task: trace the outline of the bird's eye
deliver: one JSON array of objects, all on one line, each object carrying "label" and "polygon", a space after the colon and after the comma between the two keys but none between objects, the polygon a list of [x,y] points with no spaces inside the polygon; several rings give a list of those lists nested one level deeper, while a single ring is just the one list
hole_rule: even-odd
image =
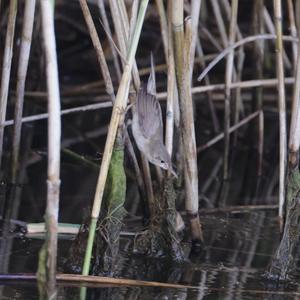
[{"label": "bird's eye", "polygon": [[166,162],[162,160],[159,162],[163,164]]}]

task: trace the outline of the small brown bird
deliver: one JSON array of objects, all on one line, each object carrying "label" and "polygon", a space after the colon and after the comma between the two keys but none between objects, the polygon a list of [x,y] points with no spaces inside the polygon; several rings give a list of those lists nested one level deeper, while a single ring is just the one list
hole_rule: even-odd
[{"label": "small brown bird", "polygon": [[147,86],[142,86],[138,92],[136,103],[136,108],[133,113],[132,130],[136,143],[139,149],[146,157],[150,162],[166,170],[169,170],[175,177],[176,174],[172,167],[172,164],[170,156],[163,142],[163,127],[161,107],[156,97],[156,87],[154,65],[152,53],[151,55],[151,73],[149,77]]}]

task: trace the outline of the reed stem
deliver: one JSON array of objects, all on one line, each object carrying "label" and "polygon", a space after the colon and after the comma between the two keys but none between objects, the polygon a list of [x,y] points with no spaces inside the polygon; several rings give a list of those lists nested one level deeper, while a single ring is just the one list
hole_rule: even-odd
[{"label": "reed stem", "polygon": [[[125,66],[116,98],[113,108],[110,124],[109,128],[99,175],[95,194],[91,218],[91,224],[97,221],[100,212],[103,194],[109,166],[117,131],[122,114],[126,107],[129,90],[129,86],[131,77],[131,73],[140,35],[146,11],[149,0],[143,0],[141,3],[134,35],[128,52],[127,61]],[[89,233],[89,242],[86,250],[83,268],[83,275],[88,275],[90,267],[91,255],[94,240],[93,237],[96,234],[90,230]]]}]

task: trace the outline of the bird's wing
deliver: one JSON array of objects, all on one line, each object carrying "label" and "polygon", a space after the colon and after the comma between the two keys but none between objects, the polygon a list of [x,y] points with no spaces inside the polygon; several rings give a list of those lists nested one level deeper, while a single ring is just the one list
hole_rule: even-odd
[{"label": "bird's wing", "polygon": [[143,87],[138,91],[137,102],[137,109],[139,124],[141,131],[145,138],[149,138],[155,134],[160,135],[163,139],[162,122],[162,116],[161,109],[160,105],[155,96],[147,93],[147,88]]}]

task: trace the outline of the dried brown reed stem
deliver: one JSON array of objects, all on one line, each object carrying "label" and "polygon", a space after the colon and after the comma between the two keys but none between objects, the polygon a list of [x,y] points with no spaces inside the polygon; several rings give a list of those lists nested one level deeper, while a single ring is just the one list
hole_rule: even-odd
[{"label": "dried brown reed stem", "polygon": [[[234,114],[232,119],[234,124],[235,124],[239,121],[239,117],[240,115],[244,116],[244,107],[243,102],[241,96],[241,91],[238,87],[235,92],[233,100],[234,100]],[[245,57],[244,48],[243,46],[238,48],[236,64],[236,72],[234,70],[234,74],[236,73],[236,76],[234,76],[234,81],[241,81],[242,79],[244,61]],[[228,0],[222,0],[221,4],[222,4],[223,8],[225,11],[227,18],[229,22],[231,18],[231,12],[232,10],[230,4]],[[236,24],[236,36],[237,40],[241,40],[243,37],[239,28],[238,24]],[[234,145],[238,144],[237,143],[237,132],[234,136],[233,141],[234,139]]]},{"label": "dried brown reed stem", "polygon": [[203,241],[203,235],[198,210],[199,212],[198,191],[198,174],[197,155],[195,131],[193,104],[191,89],[191,79],[190,75],[192,66],[190,65],[191,59],[192,28],[191,19],[187,18],[185,22],[185,30],[184,49],[183,64],[184,68],[182,82],[182,89],[180,95],[180,106],[182,130],[182,135],[184,154],[184,179],[186,196],[185,207],[190,221],[192,237],[193,240]]},{"label": "dried brown reed stem", "polygon": [[192,239],[196,241],[203,241],[202,231],[198,211],[199,206],[198,199],[198,178],[197,159],[195,135],[193,108],[193,104],[191,94],[191,81],[190,72],[192,66],[190,66],[192,34],[192,28],[191,19],[187,17],[185,24],[185,35],[183,31],[183,1],[180,0],[172,2],[172,23],[174,40],[175,52],[176,74],[180,99],[179,103],[181,116],[181,132],[183,144],[184,162],[184,175],[186,199],[185,204],[191,227]]},{"label": "dried brown reed stem", "polygon": [[[94,47],[97,54],[97,55],[99,66],[103,76],[106,88],[107,93],[110,95],[112,102],[114,102],[115,98],[114,90],[111,77],[102,48],[92,17],[88,8],[88,6],[86,0],[80,0],[81,7],[85,18]],[[134,163],[136,159],[134,152],[129,152],[131,156],[135,156],[131,158]],[[137,178],[140,174],[140,171],[135,168],[137,172]],[[121,124],[125,121],[121,120]],[[137,179],[140,180],[141,178]],[[125,140],[128,141],[128,139]],[[142,186],[139,187],[142,188]]]},{"label": "dried brown reed stem", "polygon": [[[229,169],[228,171],[229,159],[229,152],[230,140],[229,136],[230,118],[230,105],[231,91],[230,86],[233,79],[234,61],[234,51],[232,50],[228,55],[226,64],[225,83],[224,116],[224,149],[223,172],[223,179],[226,180],[228,179]],[[238,0],[232,0],[232,7],[230,23],[229,34],[228,45],[229,47],[233,45],[235,40],[236,32],[237,15],[238,7]]]},{"label": "dried brown reed stem", "polygon": [[[108,102],[104,102],[100,103],[92,104],[85,105],[72,108],[63,110],[60,111],[60,115],[65,115],[80,112],[90,111],[95,110],[112,107],[112,103],[113,102],[109,101]],[[24,117],[21,120],[22,123],[32,122],[40,120],[46,119],[50,116],[49,115],[48,113],[41,113],[43,114],[38,114],[30,116]],[[4,122],[4,126],[10,126],[14,124],[14,120],[8,120]]]},{"label": "dried brown reed stem", "polygon": [[87,4],[86,0],[79,0],[84,17],[87,24],[91,39],[94,47],[96,51],[97,60],[104,79],[107,94],[110,96],[113,102],[115,98],[113,86],[108,67],[106,61],[104,53],[98,36],[94,23]]},{"label": "dried brown reed stem", "polygon": [[22,123],[22,118],[24,98],[25,83],[27,72],[30,51],[31,45],[32,35],[36,0],[28,0],[25,4],[25,8],[24,13],[22,35],[21,39],[20,54],[18,64],[17,84],[16,91],[16,98],[14,116],[14,127],[12,147],[12,160],[11,179],[14,184],[17,176],[19,157],[20,146]]},{"label": "dried brown reed stem", "polygon": [[192,0],[191,3],[190,15],[191,17],[192,35],[191,46],[190,55],[191,55],[190,59],[191,71],[190,69],[191,74],[190,75],[192,80],[193,71],[195,56],[196,45],[198,38],[198,28],[200,12],[201,5],[202,1],[200,0]]},{"label": "dried brown reed stem", "polygon": [[274,0],[273,4],[274,6],[274,12],[276,32],[277,39],[276,40],[276,65],[278,81],[278,98],[279,120],[279,184],[279,217],[282,221],[283,215],[283,209],[285,198],[285,179],[286,165],[287,155],[286,151],[287,143],[286,113],[285,95],[284,76],[283,53],[282,28],[282,9],[280,0]]},{"label": "dried brown reed stem", "polygon": [[165,144],[170,157],[172,157],[173,148],[174,126],[174,109],[175,97],[178,103],[178,94],[176,86],[175,68],[174,61],[173,41],[172,36],[172,30],[171,26],[168,26],[167,17],[165,11],[164,5],[162,0],[156,0],[156,4],[158,12],[160,19],[160,25],[162,34],[162,38],[164,47],[165,57],[167,64],[168,79],[167,88],[167,93],[166,116],[166,127]]},{"label": "dried brown reed stem", "polygon": [[[109,128],[104,150],[103,158],[101,164],[94,200],[91,218],[91,227],[96,230],[96,223],[100,212],[105,185],[115,139],[120,122],[127,104],[131,74],[138,43],[146,10],[148,4],[148,0],[141,1],[139,15],[133,38],[128,52],[127,59],[118,91],[114,104]],[[87,275],[89,272],[93,243],[95,232],[90,230],[88,239],[88,243],[83,270],[83,274]]]},{"label": "dried brown reed stem", "polygon": [[[276,34],[276,24],[274,25],[272,21],[272,19],[266,7],[265,6],[263,11],[265,24],[267,31],[272,34]],[[283,59],[285,66],[289,69],[291,69],[291,63],[285,50],[283,48]],[[275,45],[276,47],[276,42]],[[274,12],[275,14],[275,11]]]},{"label": "dried brown reed stem", "polygon": [[[228,133],[230,134],[235,131],[242,126],[246,124],[250,121],[256,117],[261,115],[261,111],[257,111],[253,113],[246,117],[236,124],[235,124],[229,128]],[[224,132],[217,135],[217,136],[209,141],[203,145],[202,145],[197,148],[197,152],[200,152],[210,147],[216,143],[224,138],[225,134]]]},{"label": "dried brown reed stem", "polygon": [[57,226],[59,207],[60,173],[60,146],[61,130],[60,107],[59,80],[58,73],[55,36],[54,27],[54,8],[51,0],[47,0],[41,1],[42,24],[42,28],[45,52],[47,64],[46,71],[47,79],[48,101],[48,109],[49,113],[48,126],[48,162],[47,185],[47,197],[46,218],[47,237],[45,242],[46,244],[46,279],[48,292],[52,297],[55,290],[56,272],[57,244]]},{"label": "dried brown reed stem", "polygon": [[[291,0],[287,0],[288,11],[289,23],[289,27],[290,33],[292,37],[297,38],[297,31],[295,17],[293,1]],[[297,59],[298,45],[295,43],[292,44],[293,58],[293,66],[296,68]]]},{"label": "dried brown reed stem", "polygon": [[[169,24],[168,31],[168,44],[167,53],[168,53],[167,57],[168,67],[167,96],[166,113],[166,127],[165,144],[170,157],[172,157],[173,150],[174,130],[174,125],[175,105],[177,104],[178,109],[178,92],[176,82],[175,68],[174,55],[173,41],[172,36],[172,29],[171,24]],[[179,124],[178,116],[177,119],[177,128]]]},{"label": "dried brown reed stem", "polygon": [[[243,89],[247,89],[255,87],[273,87],[278,85],[278,79],[262,79],[260,80],[252,80],[237,82],[233,82],[230,87],[232,89],[240,88]],[[202,93],[209,91],[224,90],[225,86],[225,84],[211,84],[213,85],[195,87],[191,90],[193,94]],[[290,85],[294,84],[295,80],[294,77],[289,77],[284,79],[284,81],[286,85]],[[160,99],[164,99],[166,97],[166,93],[162,93],[164,92],[158,94],[158,98]]]},{"label": "dried brown reed stem", "polygon": [[[215,57],[201,73],[198,78],[198,81],[202,81],[202,80],[211,69],[221,60],[230,53],[231,50],[241,46],[248,43],[253,42],[257,40],[271,40],[276,39],[276,35],[270,34],[260,34],[262,35],[249,36],[240,40],[229,47],[224,49],[224,50]],[[282,36],[282,41],[298,42],[298,39],[295,38],[290,36]]]},{"label": "dried brown reed stem", "polygon": [[172,1],[172,19],[173,37],[173,41],[175,50],[174,53],[176,72],[177,83],[178,85],[179,93],[181,93],[182,86],[183,68],[183,54],[184,36],[183,13],[183,1],[181,0],[174,0],[176,1]]},{"label": "dried brown reed stem", "polygon": [[169,50],[168,43],[169,37],[168,28],[167,19],[163,2],[163,0],[155,0],[158,13],[160,22],[160,26],[162,38],[163,45],[164,47],[164,51],[166,62],[168,62],[168,48]]},{"label": "dried brown reed stem", "polygon": [[108,42],[110,47],[113,59],[114,66],[116,73],[116,75],[117,77],[119,83],[121,78],[121,73],[120,64],[118,58],[117,52],[114,44],[110,37],[112,37],[112,33],[110,28],[108,18],[106,12],[104,1],[105,0],[98,0],[97,2],[99,9],[102,21],[106,32],[109,36],[108,38]]},{"label": "dried brown reed stem", "polygon": [[[131,7],[131,13],[129,25],[129,45],[133,36],[134,30],[136,24],[137,16],[138,12],[139,0],[133,0]],[[126,6],[125,8],[125,13],[126,11]]]},{"label": "dried brown reed stem", "polygon": [[[146,158],[143,153],[141,153],[142,169],[143,169],[145,185],[150,208],[150,211],[154,212],[151,208],[154,204],[154,196],[152,184],[151,174],[148,160]],[[120,13],[122,20],[122,25],[124,29],[128,39],[127,44],[132,38],[129,34],[134,29],[136,21],[136,16],[137,10],[136,13],[133,9],[130,22],[133,27],[134,28],[130,28],[129,25],[127,12],[124,0],[120,1]],[[137,69],[133,69],[133,77],[136,78],[135,83],[135,87],[137,91],[140,87],[140,79],[137,67],[135,68]],[[163,177],[161,169],[157,166],[155,166],[155,169],[158,181],[161,185],[163,178]],[[154,216],[151,212],[151,217],[155,217]],[[135,106],[131,109],[135,110]]]},{"label": "dried brown reed stem", "polygon": [[[295,72],[295,81],[293,93],[292,104],[292,112],[290,129],[289,142],[289,153],[288,157],[289,165],[292,169],[298,167],[299,161],[299,156],[300,134],[300,113],[299,109],[300,105],[300,51],[297,54],[297,62]],[[298,48],[299,50],[300,43],[299,41]]]},{"label": "dried brown reed stem", "polygon": [[[87,276],[75,274],[63,274],[61,273],[56,276],[58,282],[61,282],[65,284],[68,282],[76,283],[76,287],[78,287],[78,283],[93,284],[102,284],[100,285],[106,284],[110,286],[112,285],[121,286],[119,285],[130,286],[139,286],[158,287],[171,288],[176,289],[174,288],[187,289],[189,288],[196,289],[200,288],[196,286],[183,285],[179,284],[166,283],[151,281],[146,281],[127,279],[107,277],[95,276]],[[24,273],[22,274],[10,274],[0,275],[0,279],[3,280],[19,281],[21,280],[28,281],[32,281],[36,280],[36,274],[28,274]]]},{"label": "dried brown reed stem", "polygon": [[[232,89],[240,88],[243,89],[249,89],[255,87],[267,87],[265,88],[277,86],[279,80],[275,79],[262,79],[260,80],[252,80],[232,83],[230,87]],[[63,116],[64,115],[81,112],[90,111],[112,107],[111,101],[101,102],[102,103],[91,104],[80,106],[68,109],[61,110],[60,114]],[[204,93],[208,91],[224,90],[226,84],[214,84],[212,85],[195,87],[191,90],[192,94],[199,94]],[[30,116],[24,117],[21,120],[22,123],[32,122],[47,119],[49,115],[48,113],[41,113],[43,114],[38,114]],[[165,100],[169,94],[167,92],[161,92],[156,95],[159,100]],[[292,85],[295,81],[294,77],[289,77],[284,79],[285,85]],[[3,126],[11,126],[14,124],[14,120],[8,120],[4,122]]]},{"label": "dried brown reed stem", "polygon": [[[264,44],[262,40],[254,42],[254,59],[256,78],[261,80],[263,77],[263,73],[264,51]],[[262,0],[256,0],[254,4],[253,23],[253,28],[254,34],[262,34],[264,29],[263,26],[263,13],[264,5]],[[262,175],[263,149],[263,132],[264,130],[263,117],[260,117],[257,119],[256,130],[258,133],[258,160],[257,175],[260,176]],[[255,110],[261,110],[263,103],[263,89],[259,86],[255,91]]]},{"label": "dried brown reed stem", "polygon": [[222,43],[224,48],[228,46],[228,39],[226,31],[226,27],[223,19],[220,7],[220,1],[218,0],[212,0],[211,3],[215,17],[218,29],[221,39]]},{"label": "dried brown reed stem", "polygon": [[[130,32],[129,23],[126,10],[126,8],[124,13],[124,5],[123,0],[115,1],[117,0],[109,0],[110,9],[114,25],[115,31],[117,38],[119,48],[123,56],[126,57],[128,49],[129,44],[129,34]],[[139,78],[137,66],[135,61],[134,60],[133,71],[133,79],[135,87],[138,89],[140,85],[140,80]],[[125,63],[123,60],[122,60],[123,68]]]},{"label": "dried brown reed stem", "polygon": [[5,41],[4,55],[2,65],[1,83],[0,96],[0,169],[1,167],[3,150],[4,128],[3,124],[5,121],[6,115],[8,94],[10,78],[11,66],[12,57],[13,53],[13,47],[15,28],[15,24],[17,12],[17,6],[18,0],[10,0],[9,9],[8,22]]}]

